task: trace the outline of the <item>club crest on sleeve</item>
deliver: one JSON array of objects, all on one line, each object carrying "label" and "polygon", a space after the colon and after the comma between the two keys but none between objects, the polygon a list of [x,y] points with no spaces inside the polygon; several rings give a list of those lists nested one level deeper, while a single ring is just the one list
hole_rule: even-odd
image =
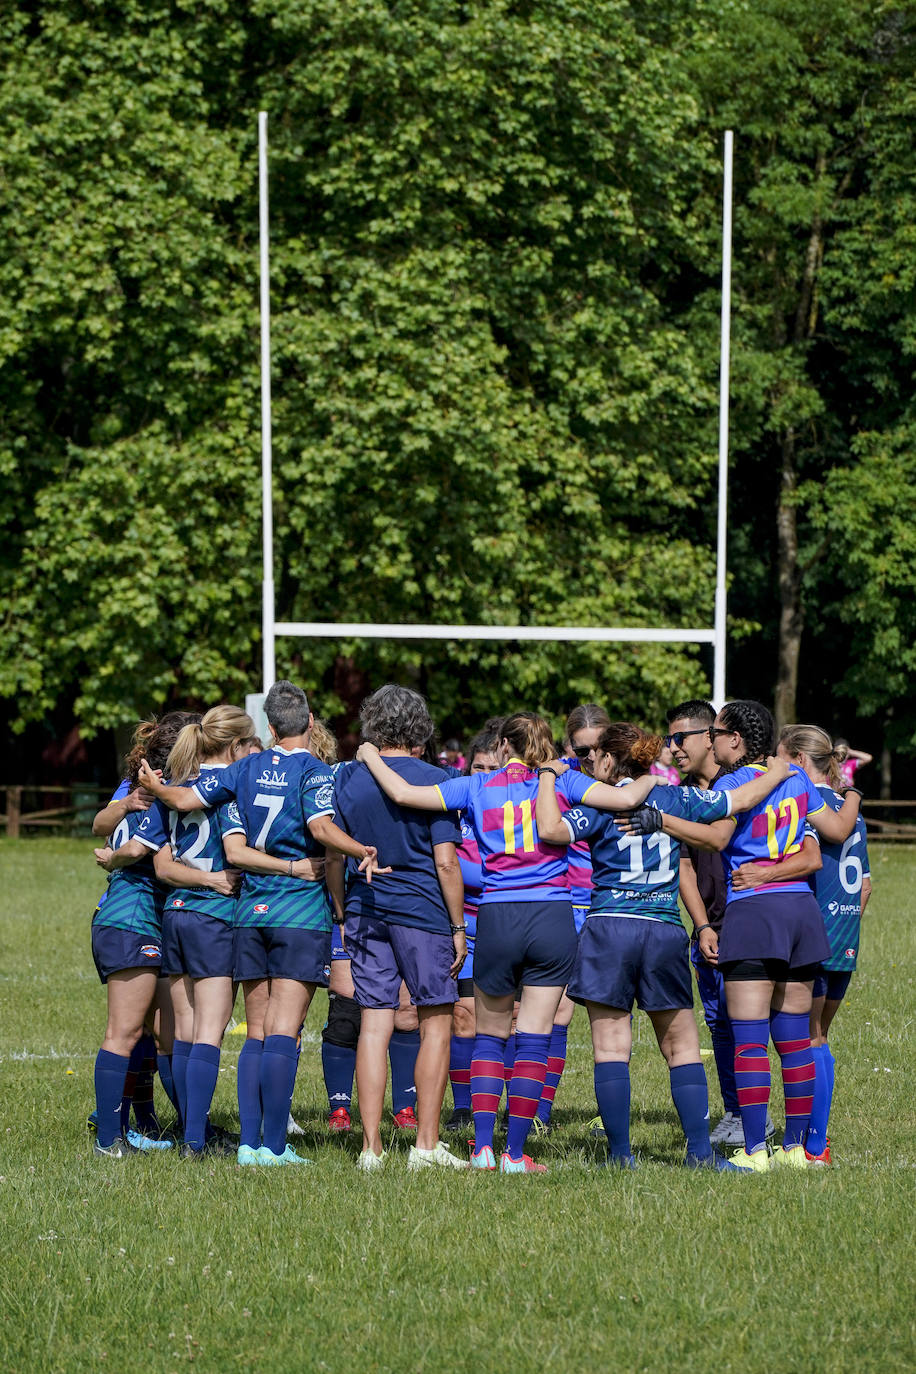
[{"label": "club crest on sleeve", "polygon": [[228,810],[228,814],[230,821],[234,824],[241,824],[241,815],[237,803],[233,801],[229,803]]},{"label": "club crest on sleeve", "polygon": [[328,782],[317,789],[315,797],[316,805],[321,808],[330,807],[332,803],[334,795],[334,788],[333,783]]}]

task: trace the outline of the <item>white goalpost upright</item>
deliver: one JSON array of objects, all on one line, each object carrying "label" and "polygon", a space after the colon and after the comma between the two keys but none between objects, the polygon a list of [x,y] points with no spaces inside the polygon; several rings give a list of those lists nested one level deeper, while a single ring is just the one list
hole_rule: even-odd
[{"label": "white goalpost upright", "polygon": [[[725,701],[727,487],[733,134],[725,132],[723,192],[722,271],[716,575],[714,628],[666,628],[555,626],[515,626],[322,622],[276,622],[273,568],[269,242],[267,136],[267,112],[258,115],[260,258],[262,500],[263,518],[262,630],[263,638],[263,693],[275,682],[275,637],[454,640],[552,642],[712,643],[714,652],[713,699],[717,707]],[[249,697],[250,708],[263,698]]]}]

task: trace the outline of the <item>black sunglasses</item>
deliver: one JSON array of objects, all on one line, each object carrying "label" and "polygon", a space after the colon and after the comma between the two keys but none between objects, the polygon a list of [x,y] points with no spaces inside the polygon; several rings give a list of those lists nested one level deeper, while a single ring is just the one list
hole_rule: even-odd
[{"label": "black sunglasses", "polygon": [[736,733],[736,731],[720,727],[713,726],[709,728],[710,737],[714,740],[717,735],[728,735]]},{"label": "black sunglasses", "polygon": [[585,745],[580,746],[573,746],[573,753],[579,760],[587,758],[592,751],[597,746]]},{"label": "black sunglasses", "polygon": [[673,745],[678,748],[681,748],[686,737],[708,732],[712,733],[713,727],[705,727],[683,731],[679,731],[664,737],[664,745],[669,748]]}]

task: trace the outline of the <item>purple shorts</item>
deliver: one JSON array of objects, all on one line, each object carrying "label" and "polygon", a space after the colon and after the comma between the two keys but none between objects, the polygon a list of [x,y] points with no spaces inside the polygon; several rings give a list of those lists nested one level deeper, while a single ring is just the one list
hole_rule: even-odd
[{"label": "purple shorts", "polygon": [[326,987],[330,978],[331,932],[293,927],[242,927],[234,928],[234,979],[242,982],[273,978],[289,979]]},{"label": "purple shorts", "polygon": [[104,985],[112,974],[137,968],[149,969],[158,974],[160,970],[162,955],[162,943],[160,938],[128,931],[121,928],[93,923],[92,929],[92,953],[101,981]]},{"label": "purple shorts", "polygon": [[784,962],[792,970],[814,965],[830,957],[830,946],[818,902],[810,892],[787,892],[783,894],[761,893],[730,901],[726,908],[719,944],[719,968],[727,975],[725,965],[747,959],[774,959]]},{"label": "purple shorts", "polygon": [[450,935],[387,922],[379,917],[354,915],[346,917],[345,930],[346,945],[350,955],[355,1001],[365,1009],[397,1009],[400,1003],[400,984],[403,979],[415,1006],[435,1006],[455,1003],[458,996],[456,983],[449,973],[455,957],[454,945]]},{"label": "purple shorts", "polygon": [[234,970],[233,928],[230,923],[206,914],[185,908],[178,910],[166,907],[163,917],[162,965],[164,972],[170,975],[187,975],[194,979],[218,977],[232,978]]}]

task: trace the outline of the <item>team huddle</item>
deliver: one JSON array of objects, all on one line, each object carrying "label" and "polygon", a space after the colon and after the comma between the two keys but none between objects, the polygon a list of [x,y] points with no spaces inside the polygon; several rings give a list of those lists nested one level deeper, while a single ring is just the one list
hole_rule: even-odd
[{"label": "team huddle", "polygon": [[[392,684],[378,689],[361,706],[362,741],[354,762],[338,763],[336,740],[311,714],[305,691],[285,680],[272,687],[264,703],[272,743],[264,750],[247,713],[227,705],[140,724],[118,790],[92,827],[107,840],[95,859],[111,876],[92,923],[92,954],[108,995],[108,1022],[95,1067],[95,1154],[121,1160],[137,1150],[175,1148],[184,1160],[222,1153],[255,1168],[309,1164],[287,1141],[304,1022],[316,987],[328,987],[329,1009],[321,1044],[330,1133],[351,1132],[354,1082],[362,1131],[361,1172],[385,1169],[382,1124],[390,1061],[394,1129],[411,1134],[407,1168],[546,1173],[525,1150],[530,1134],[546,1135],[566,1058],[567,1030],[577,1003],[590,1017],[597,1115],[587,1129],[606,1145],[605,1167],[637,1168],[630,1141],[630,1066],[633,1004],[647,1013],[669,1070],[671,1098],[685,1136],[685,1166],[737,1173],[828,1165],[834,1066],[827,1035],[856,967],[861,913],[871,891],[859,792],[840,775],[847,751],[814,725],[785,726],[778,738],[770,711],[756,701],[731,701],[717,713],[702,699],[673,706],[663,738],[586,703],[570,711],[561,752],[545,719],[527,711],[489,720],[467,747],[463,770],[437,762],[429,710],[419,693]],[[247,1034],[238,1060],[238,1138],[209,1123],[224,1035],[241,985]],[[708,1087],[694,1014],[692,965],[711,1039],[725,1116],[711,1131]],[[769,1113],[771,1039],[781,1062],[786,1127],[779,1145]],[[175,1135],[162,1132],[152,1097],[155,1070],[177,1114]],[[665,749],[677,768],[670,783],[658,761]],[[469,1156],[439,1137],[471,1138]],[[454,1109],[441,1125],[447,1083]],[[678,900],[694,927],[688,938]]]}]

